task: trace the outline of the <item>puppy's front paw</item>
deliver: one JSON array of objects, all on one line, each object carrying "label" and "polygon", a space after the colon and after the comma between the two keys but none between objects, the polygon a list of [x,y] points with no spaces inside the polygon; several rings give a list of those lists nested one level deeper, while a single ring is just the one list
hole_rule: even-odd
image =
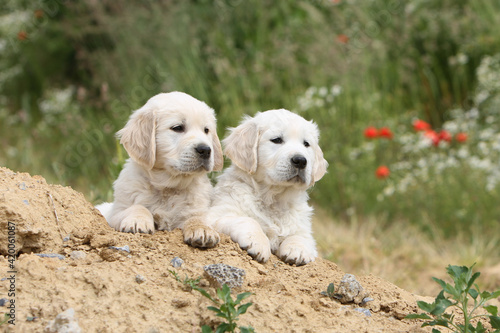
[{"label": "puppy's front paw", "polygon": [[285,262],[289,264],[299,266],[307,264],[310,262],[314,261],[315,257],[317,256],[315,248],[311,248],[305,244],[295,241],[288,242],[285,240],[280,246],[278,254],[278,257]]},{"label": "puppy's front paw", "polygon": [[152,218],[150,219],[146,217],[132,216],[128,216],[122,220],[118,231],[125,232],[136,233],[136,232],[140,233],[144,233],[153,234],[154,230],[154,222]]},{"label": "puppy's front paw", "polygon": [[242,249],[246,250],[251,257],[260,262],[266,262],[270,257],[271,253],[271,249],[269,240],[264,233],[257,233],[251,234],[251,233],[238,238],[236,241]]},{"label": "puppy's front paw", "polygon": [[195,225],[189,225],[184,228],[183,233],[184,238],[184,242],[194,247],[207,248],[213,247],[217,245],[220,240],[220,237],[217,231],[210,227],[202,224],[197,224]]}]

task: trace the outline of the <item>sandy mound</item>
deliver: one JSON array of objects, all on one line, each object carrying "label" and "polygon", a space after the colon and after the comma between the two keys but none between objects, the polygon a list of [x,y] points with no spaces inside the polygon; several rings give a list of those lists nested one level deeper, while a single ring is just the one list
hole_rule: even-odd
[{"label": "sandy mound", "polygon": [[[83,196],[70,188],[47,184],[43,178],[0,168],[0,255],[2,277],[8,276],[9,266],[8,227],[15,224],[15,250],[19,255],[15,262],[16,326],[0,326],[4,332],[43,332],[49,323],[61,312],[73,308],[77,322],[83,332],[200,332],[200,326],[206,324],[214,326],[220,321],[209,309],[210,301],[179,283],[168,270],[174,270],[182,277],[198,278],[203,275],[203,265],[223,263],[246,270],[245,281],[240,291],[249,291],[254,294],[247,300],[254,303],[241,318],[239,325],[251,325],[259,332],[426,332],[419,328],[421,323],[402,319],[407,314],[417,312],[416,296],[374,276],[357,277],[359,281],[374,300],[363,306],[371,311],[371,317],[354,310],[360,305],[350,304],[343,305],[320,294],[333,281],[337,286],[344,274],[334,263],[321,259],[302,267],[294,267],[283,263],[273,256],[269,262],[263,265],[254,261],[227,237],[223,236],[220,244],[214,249],[202,250],[193,248],[183,243],[181,232],[157,232],[153,235],[137,235],[118,233],[108,227],[104,219]],[[8,294],[11,280],[1,279],[0,294],[9,301]],[[179,256],[185,263],[179,268],[173,268],[170,261]],[[214,290],[203,277],[200,283],[213,294]],[[39,256],[35,254],[61,254],[61,259]],[[127,245],[131,253],[110,248],[110,246],[122,247]],[[7,307],[0,307],[0,315],[7,311]]]}]

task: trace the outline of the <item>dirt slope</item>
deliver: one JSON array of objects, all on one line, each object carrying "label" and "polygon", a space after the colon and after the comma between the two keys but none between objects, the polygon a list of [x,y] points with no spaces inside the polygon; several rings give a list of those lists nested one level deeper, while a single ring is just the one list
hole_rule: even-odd
[{"label": "dirt slope", "polygon": [[[3,332],[43,332],[49,323],[60,313],[70,308],[74,309],[76,320],[82,332],[200,332],[201,325],[217,325],[218,319],[207,307],[211,303],[195,291],[191,291],[175,280],[169,270],[174,270],[182,277],[196,278],[203,275],[203,265],[223,263],[246,270],[245,282],[240,290],[254,293],[249,299],[253,304],[238,324],[253,326],[257,332],[425,332],[417,321],[401,320],[405,315],[417,311],[416,300],[421,298],[375,276],[356,277],[374,300],[363,306],[370,310],[371,317],[354,310],[360,305],[350,304],[344,305],[321,295],[330,282],[339,283],[344,274],[334,263],[319,258],[313,263],[300,267],[294,267],[283,263],[273,256],[264,266],[254,261],[225,235],[217,248],[205,250],[195,249],[183,243],[181,231],[157,232],[153,235],[135,235],[116,232],[108,227],[104,219],[82,195],[67,187],[47,184],[43,178],[0,168],[0,291],[0,297],[10,301],[8,294],[11,281],[3,278],[10,277],[8,255],[8,221],[15,224],[15,244],[18,256],[15,262],[15,291],[16,317],[15,326],[5,324],[0,327]],[[185,260],[181,268],[173,268],[170,262],[175,256]],[[60,254],[62,259],[41,257],[35,254]],[[131,253],[110,248],[110,246],[122,247],[127,245]],[[202,278],[201,284],[213,293],[207,279]],[[0,315],[8,311],[4,304],[0,309]]]}]

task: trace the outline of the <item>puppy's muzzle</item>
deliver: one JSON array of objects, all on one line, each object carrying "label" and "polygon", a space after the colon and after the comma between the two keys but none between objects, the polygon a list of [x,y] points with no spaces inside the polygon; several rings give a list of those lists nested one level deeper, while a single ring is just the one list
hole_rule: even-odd
[{"label": "puppy's muzzle", "polygon": [[307,164],[307,160],[304,156],[300,155],[295,155],[291,158],[291,162],[292,166],[296,168],[301,170],[306,168]]},{"label": "puppy's muzzle", "polygon": [[195,147],[195,149],[196,151],[202,159],[209,159],[211,154],[211,148],[208,146],[204,144],[201,144]]}]

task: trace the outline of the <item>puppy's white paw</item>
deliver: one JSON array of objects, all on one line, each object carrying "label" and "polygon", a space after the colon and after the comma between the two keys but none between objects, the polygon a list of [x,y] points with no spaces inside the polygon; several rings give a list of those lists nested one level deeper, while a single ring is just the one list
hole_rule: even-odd
[{"label": "puppy's white paw", "polygon": [[154,222],[152,218],[148,218],[143,216],[126,216],[121,222],[118,230],[122,232],[139,233],[144,233],[153,234],[154,230]]},{"label": "puppy's white paw", "polygon": [[307,264],[315,260],[317,253],[315,248],[302,243],[296,240],[287,242],[286,239],[280,246],[278,253],[278,257],[285,262],[289,264],[299,266]]},{"label": "puppy's white paw", "polygon": [[220,240],[220,237],[217,231],[210,227],[202,224],[189,224],[183,229],[184,242],[194,247],[207,248],[213,247],[217,245]]},{"label": "puppy's white paw", "polygon": [[249,255],[256,260],[260,262],[266,262],[270,257],[271,253],[271,249],[269,240],[266,235],[262,232],[258,233],[249,233],[239,237],[235,241],[239,244],[241,248],[247,251]]}]

